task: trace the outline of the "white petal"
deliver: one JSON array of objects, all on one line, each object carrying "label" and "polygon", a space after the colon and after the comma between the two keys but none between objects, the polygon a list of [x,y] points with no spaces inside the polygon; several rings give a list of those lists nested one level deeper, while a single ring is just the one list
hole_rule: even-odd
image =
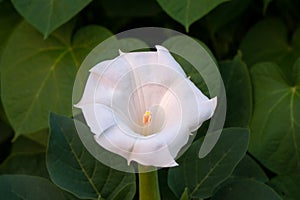
[{"label": "white petal", "polygon": [[85,119],[92,132],[97,135],[99,135],[108,129],[116,124],[115,116],[113,114],[112,110],[108,107],[104,105],[98,104],[86,104],[81,106],[82,111]]},{"label": "white petal", "polygon": [[184,124],[177,123],[179,124],[172,126],[168,126],[164,128],[161,132],[157,133],[157,139],[161,141],[164,141],[168,146],[169,151],[173,158],[175,158],[180,150],[188,141],[191,133],[188,128],[184,126]]},{"label": "white petal", "polygon": [[95,74],[90,74],[87,81],[82,98],[81,99],[75,106],[76,107],[80,108],[81,106],[86,104],[90,104],[94,103],[94,99],[95,89],[97,85],[99,78],[99,76]]},{"label": "white petal", "polygon": [[173,69],[179,73],[184,77],[186,77],[186,75],[182,68],[177,62],[166,48],[162,46],[158,45],[154,46],[156,47],[158,55],[158,62],[159,64],[167,66]]},{"label": "white petal", "polygon": [[131,68],[136,68],[143,65],[157,64],[158,63],[157,52],[132,52],[128,53],[123,53],[121,56],[125,58],[125,60],[133,67]]},{"label": "white petal", "polygon": [[[110,61],[108,65],[103,69],[98,65],[90,70],[92,72],[90,76],[98,76],[98,82],[93,82],[94,91],[94,95],[90,94],[94,100],[95,103],[102,103],[110,106],[114,97],[112,96],[119,94],[123,95],[130,94],[131,92],[136,86],[135,80],[129,76],[125,76],[128,72],[132,70],[132,66],[130,66],[123,56],[120,56],[115,59]],[[126,88],[125,92],[122,88],[116,86],[120,83],[118,82],[126,83]]]},{"label": "white petal", "polygon": [[152,137],[150,136],[144,139],[138,139],[134,145],[134,147],[132,152],[128,161],[129,162],[133,160],[141,164],[146,166],[165,167],[171,167],[176,166],[178,165],[170,153],[168,147],[164,141],[160,140],[156,137]]},{"label": "white petal", "polygon": [[115,125],[106,130],[104,133],[99,136],[95,136],[95,140],[96,140],[98,144],[107,150],[122,156],[123,157],[128,160],[131,154],[134,145],[136,141],[136,137],[134,137],[125,133],[123,129],[122,129],[117,125]]},{"label": "white petal", "polygon": [[198,118],[200,124],[198,126],[192,127],[191,126],[191,130],[192,132],[198,129],[203,122],[211,118],[213,115],[215,111],[217,104],[217,97],[215,97],[206,101],[202,101],[198,102],[198,109],[199,113]]},{"label": "white petal", "polygon": [[[172,85],[169,90],[177,95],[178,100],[180,103],[180,108],[182,112],[182,119],[181,123],[188,127],[191,132],[195,131],[204,121],[210,118],[213,114],[216,107],[216,99],[208,99],[190,80],[186,78],[187,79],[182,79],[182,81]],[[172,112],[174,107],[167,104],[165,106],[166,113]],[[166,101],[168,100],[163,100]]]},{"label": "white petal", "polygon": [[101,75],[106,69],[110,64],[111,63],[116,59],[112,59],[110,60],[106,60],[99,63],[94,66],[94,67],[90,69],[90,72],[93,72],[98,74]]}]

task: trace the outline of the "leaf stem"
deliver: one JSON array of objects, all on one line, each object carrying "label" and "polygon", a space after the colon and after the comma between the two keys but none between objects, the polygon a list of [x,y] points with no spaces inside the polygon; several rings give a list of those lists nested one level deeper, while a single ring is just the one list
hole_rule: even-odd
[{"label": "leaf stem", "polygon": [[[140,197],[139,195],[139,200],[160,200],[160,196],[158,183],[158,179],[157,170],[155,170],[150,172],[144,173],[139,173],[139,191]],[[142,169],[146,168],[143,166],[139,166],[139,171],[143,171]]]}]

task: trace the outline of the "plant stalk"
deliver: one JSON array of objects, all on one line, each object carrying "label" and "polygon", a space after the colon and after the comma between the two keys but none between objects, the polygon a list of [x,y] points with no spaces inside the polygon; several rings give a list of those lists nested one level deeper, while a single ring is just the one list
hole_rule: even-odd
[{"label": "plant stalk", "polygon": [[[139,173],[139,200],[160,200],[160,195],[159,190],[158,179],[157,170],[155,170],[150,172],[144,173]],[[139,166],[139,169],[143,168],[143,166]],[[141,169],[140,171],[142,171]]]}]

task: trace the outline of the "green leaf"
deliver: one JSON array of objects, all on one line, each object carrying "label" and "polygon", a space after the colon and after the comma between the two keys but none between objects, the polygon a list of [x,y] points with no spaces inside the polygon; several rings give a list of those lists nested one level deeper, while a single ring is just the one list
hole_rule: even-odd
[{"label": "green leaf", "polygon": [[9,155],[10,151],[11,140],[13,137],[13,132],[12,130],[7,124],[0,121],[0,153],[1,151],[0,158],[0,162],[1,162]]},{"label": "green leaf", "polygon": [[261,167],[250,157],[250,156],[246,155],[245,156],[239,163],[234,170],[230,178],[233,179],[253,179],[264,183],[268,181],[268,178]]},{"label": "green leaf", "polygon": [[41,144],[26,137],[22,136],[21,136],[15,140],[12,146],[11,152],[14,153],[40,153],[45,152],[46,146],[41,145]]},{"label": "green leaf", "polygon": [[230,1],[222,4],[210,12],[205,18],[206,21],[209,28],[213,34],[217,34],[217,32],[221,32],[225,29],[230,26],[235,22],[240,20],[247,10],[248,7],[251,2],[251,0],[242,0],[244,1],[236,0],[232,0]]},{"label": "green leaf", "polygon": [[71,115],[72,103],[72,91],[75,75],[83,59],[92,48],[111,34],[107,29],[97,26],[89,26],[81,29],[71,38],[73,28],[69,23],[51,35],[47,40],[43,40],[40,34],[34,30],[31,26],[23,22],[15,30],[11,36],[3,53],[3,58],[1,64],[2,98],[4,107],[8,118],[16,134],[15,138],[21,134],[33,133],[48,127],[48,122],[49,110],[67,115]]},{"label": "green leaf", "polygon": [[300,55],[300,28],[295,32],[290,40],[287,28],[283,22],[277,19],[266,19],[259,22],[254,26],[250,30],[246,35],[242,41],[240,47],[242,51],[245,62],[250,66],[260,62],[274,62],[278,64],[281,68],[288,80],[292,72],[292,67],[294,62]]},{"label": "green leaf", "polygon": [[132,199],[135,192],[135,175],[118,171],[108,167],[102,164],[90,155],[81,142],[76,130],[73,120],[56,114],[51,114],[50,119],[50,124],[51,128],[50,137],[47,154],[47,165],[51,179],[59,186],[69,191],[80,198],[97,199],[101,198],[110,199]]},{"label": "green leaf", "polygon": [[300,193],[299,189],[300,181],[300,176],[299,171],[295,171],[295,172],[287,174],[277,176],[270,181],[269,184],[281,195],[284,200],[296,200],[300,199]]},{"label": "green leaf", "polygon": [[263,0],[263,13],[266,14],[267,10],[267,9],[269,5],[273,0]]},{"label": "green leaf", "polygon": [[44,35],[45,39],[56,29],[60,26],[68,21],[80,11],[87,5],[92,1],[90,0],[78,0],[74,1],[66,0],[21,0],[23,1],[16,0],[12,0],[12,2],[19,13],[31,24]]},{"label": "green leaf", "polygon": [[41,145],[46,147],[48,142],[49,134],[49,130],[47,129],[45,129],[34,133],[23,135],[27,138]]},{"label": "green leaf", "polygon": [[[121,17],[138,17],[153,16],[161,12],[161,10],[157,3],[154,1],[150,1],[130,0],[125,0],[127,1],[121,0],[112,0],[106,1],[108,0],[102,0],[101,2],[106,14],[109,16],[116,17],[114,16]],[[123,8],[127,7],[126,8],[126,9]]]},{"label": "green leaf", "polygon": [[23,175],[2,175],[0,178],[0,193],[2,199],[17,200],[21,199],[28,200],[42,200],[40,199],[47,200],[66,200],[62,192],[50,182],[47,179],[39,177]]},{"label": "green leaf", "polygon": [[222,182],[230,176],[235,167],[244,155],[247,149],[249,136],[249,132],[248,129],[240,128],[227,128],[229,129],[224,129],[216,145],[208,155],[202,159],[198,158],[199,149],[203,140],[196,141],[178,161],[180,167],[171,168],[169,171],[168,183],[173,192],[175,193],[178,198],[183,194],[185,188],[188,188],[189,196],[191,198],[207,198],[211,196],[214,189]]},{"label": "green leaf", "polygon": [[157,0],[157,1],[166,13],[174,19],[180,23],[185,26],[187,33],[190,25],[201,18],[217,6],[222,3],[227,1],[229,0],[212,0],[208,1],[204,0],[175,0],[171,1],[167,0]]},{"label": "green leaf", "polygon": [[8,38],[18,22],[20,21],[20,18],[9,1],[4,1],[6,2],[2,2],[0,8],[0,56],[1,58],[1,53],[6,43],[7,39]]},{"label": "green leaf", "polygon": [[170,189],[168,185],[167,178],[168,180],[168,168],[163,168],[158,170],[158,174],[159,186],[161,197],[162,200],[174,200],[178,199]]},{"label": "green leaf", "polygon": [[252,110],[252,90],[250,78],[248,70],[246,64],[242,61],[241,54],[239,54],[231,61],[224,61],[219,63],[219,67],[225,87],[226,91],[227,103],[227,114],[225,123],[224,127],[248,127],[251,118]]},{"label": "green leaf", "polygon": [[180,198],[180,200],[188,200],[189,199],[188,194],[188,188],[185,188],[185,189]]},{"label": "green leaf", "polygon": [[239,181],[235,181],[228,184],[223,187],[216,192],[211,199],[214,200],[254,200],[252,199],[259,200],[281,200],[280,196],[271,188],[268,186],[260,182],[252,180],[243,180]]},{"label": "green leaf", "polygon": [[247,24],[249,20],[249,8],[253,0],[232,0],[222,4],[213,10],[206,16],[203,19],[203,23],[208,31],[205,31],[205,37],[208,37],[205,42],[209,41],[212,46],[215,55],[219,60],[228,59],[228,57],[232,57],[232,53],[236,52],[236,45],[240,42],[240,38],[244,36],[244,32],[249,29],[247,25],[240,26],[243,24]]},{"label": "green leaf", "polygon": [[45,162],[45,153],[18,153],[10,156],[1,164],[0,169],[0,174],[20,174],[36,176],[41,176],[47,178],[49,177]]},{"label": "green leaf", "polygon": [[276,64],[270,63],[263,63],[253,66],[251,73],[253,79],[254,89],[254,111],[251,126],[251,138],[249,147],[249,151],[264,165],[271,170],[279,174],[286,173],[300,167],[300,86],[300,60],[298,60],[294,66],[295,71],[294,73],[297,77],[293,79],[294,84],[290,85],[282,74],[281,70]]}]

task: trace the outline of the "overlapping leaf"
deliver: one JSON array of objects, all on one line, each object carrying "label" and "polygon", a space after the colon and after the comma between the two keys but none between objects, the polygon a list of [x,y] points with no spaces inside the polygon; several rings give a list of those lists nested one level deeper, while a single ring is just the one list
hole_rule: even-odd
[{"label": "overlapping leaf", "polygon": [[175,0],[171,1],[167,0],[157,0],[160,5],[166,12],[169,15],[174,19],[180,23],[185,26],[186,30],[188,31],[190,25],[205,15],[217,6],[222,3],[227,1],[229,0],[212,0],[208,1],[204,0]]},{"label": "overlapping leaf", "polygon": [[242,200],[240,199],[247,200],[281,200],[280,196],[271,188],[268,186],[260,182],[252,180],[242,180],[238,181],[235,181],[228,184],[223,187],[216,192],[212,198],[212,200]]},{"label": "overlapping leaf", "polygon": [[81,29],[72,37],[73,26],[69,24],[66,25],[54,33],[46,40],[28,24],[24,22],[18,26],[10,37],[3,54],[1,65],[1,75],[2,97],[4,107],[9,120],[16,133],[16,136],[38,131],[47,127],[49,111],[70,115],[72,106],[71,101],[73,84],[77,70],[85,55],[96,45],[104,39],[112,34],[102,27],[94,26],[85,27]]},{"label": "overlapping leaf", "polygon": [[201,140],[194,143],[190,148],[178,161],[180,167],[172,168],[169,171],[168,183],[173,192],[176,194],[177,198],[181,197],[185,190],[188,190],[188,194],[189,198],[206,198],[211,196],[214,189],[223,181],[230,176],[235,167],[244,155],[247,149],[249,134],[248,129],[238,128],[230,128],[228,129],[224,129],[218,142],[211,152],[203,159],[199,159],[198,154],[201,143]]},{"label": "overlapping leaf", "polygon": [[20,153],[12,155],[8,158],[6,160],[3,164],[0,165],[0,174],[22,174],[26,175],[39,176],[43,177],[48,178],[48,174],[45,163],[45,153],[41,152],[43,153]]},{"label": "overlapping leaf", "polygon": [[32,200],[42,200],[40,199],[47,200],[64,200],[66,199],[61,191],[56,187],[51,182],[44,178],[32,176],[24,175],[0,175],[0,189],[1,199],[7,199],[13,200],[17,199]]},{"label": "overlapping leaf", "polygon": [[294,171],[294,172],[282,175],[277,176],[270,181],[269,184],[281,195],[284,200],[296,200],[300,199],[300,193],[299,189],[300,181],[300,176],[299,171]]},{"label": "overlapping leaf", "polygon": [[281,68],[283,72],[287,79],[291,79],[292,69],[293,64],[300,55],[300,29],[297,29],[290,38],[288,32],[286,25],[281,20],[277,19],[266,19],[261,21],[254,25],[246,35],[243,40],[240,47],[242,51],[244,60],[250,67],[255,64],[261,62],[274,62],[278,64]]},{"label": "overlapping leaf", "polygon": [[21,0],[23,1],[16,0],[12,0],[13,3],[18,12],[31,24],[42,33],[46,38],[57,28],[68,21],[87,5],[92,1],[90,0],[77,0],[73,1],[67,0]]},{"label": "overlapping leaf", "polygon": [[98,199],[102,198],[109,199],[132,199],[135,192],[135,175],[133,174],[117,171],[102,164],[90,155],[81,142],[76,130],[73,120],[65,117],[54,114],[51,114],[50,118],[51,132],[47,155],[47,164],[51,179],[58,185],[68,191],[80,198],[89,199]]},{"label": "overlapping leaf", "polygon": [[226,91],[227,105],[226,119],[225,123],[225,127],[248,127],[251,118],[252,110],[252,90],[249,73],[246,64],[242,61],[240,53],[231,61],[226,61],[220,62],[219,67],[225,87]]},{"label": "overlapping leaf", "polygon": [[251,137],[249,149],[252,154],[261,161],[261,163],[273,171],[280,174],[286,173],[300,168],[300,84],[300,60],[298,60],[294,66],[293,80],[287,80],[278,66],[272,63],[263,63],[255,65],[251,70],[251,74],[253,78],[254,88],[254,111],[251,126]]}]

